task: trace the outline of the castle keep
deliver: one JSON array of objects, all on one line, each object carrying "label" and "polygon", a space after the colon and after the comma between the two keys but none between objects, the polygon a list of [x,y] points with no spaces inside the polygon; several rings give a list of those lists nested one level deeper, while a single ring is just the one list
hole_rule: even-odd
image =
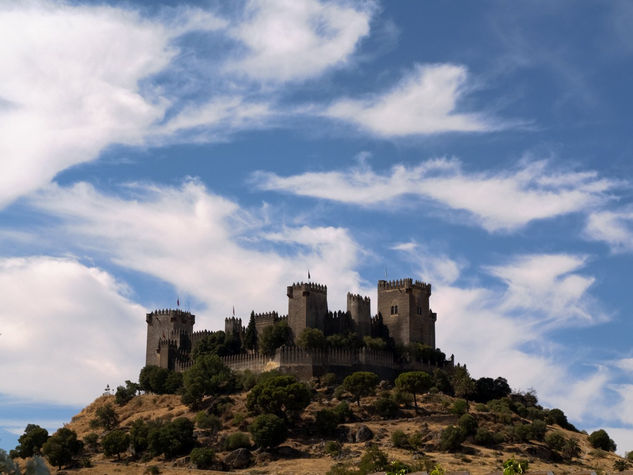
[{"label": "castle keep", "polygon": [[[285,320],[290,328],[292,343],[307,327],[321,330],[325,336],[353,332],[361,337],[370,336],[378,325],[385,324],[396,344],[405,345],[420,343],[435,349],[435,324],[437,316],[430,308],[431,285],[408,278],[394,281],[379,280],[378,285],[377,315],[371,317],[369,297],[347,293],[347,311],[329,312],[327,301],[327,286],[315,283],[296,283],[287,287],[288,315],[279,315],[275,311],[253,315],[259,339],[265,328]],[[303,377],[315,376],[327,371],[340,372],[364,369],[387,375],[401,368],[402,363],[395,361],[392,352],[364,349],[334,349],[307,351],[294,346],[279,348],[274,356],[267,356],[254,352],[223,357],[226,364],[236,370],[249,369],[256,372],[277,369],[295,373]],[[192,365],[191,352],[198,341],[212,333],[208,331],[193,332],[195,316],[184,310],[157,310],[146,315],[147,331],[146,365],[154,365],[182,372]],[[225,333],[244,339],[245,329],[241,318],[231,317],[225,319]]]}]

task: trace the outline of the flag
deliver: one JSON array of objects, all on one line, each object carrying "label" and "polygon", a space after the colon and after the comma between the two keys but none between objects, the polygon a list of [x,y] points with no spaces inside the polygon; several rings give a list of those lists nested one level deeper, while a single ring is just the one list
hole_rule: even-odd
[{"label": "flag", "polygon": [[233,310],[232,311],[234,317],[235,315],[235,308],[233,305]]},{"label": "flag", "polygon": [[308,272],[307,277],[309,281],[311,277],[310,276],[310,272],[308,269]]},{"label": "flag", "polygon": [[179,308],[180,303],[179,302],[179,297],[177,300],[177,305]]}]

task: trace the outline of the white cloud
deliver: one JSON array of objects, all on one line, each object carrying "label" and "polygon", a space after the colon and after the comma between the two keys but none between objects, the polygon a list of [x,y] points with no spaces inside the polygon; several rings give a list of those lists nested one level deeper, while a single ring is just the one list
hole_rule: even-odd
[{"label": "white cloud", "polygon": [[346,291],[360,289],[360,277],[355,270],[361,250],[345,229],[330,227],[291,226],[276,222],[267,226],[265,212],[247,212],[231,201],[209,192],[197,182],[189,181],[180,188],[137,186],[132,188],[133,195],[129,200],[103,194],[83,182],[66,189],[53,185],[32,200],[35,206],[61,218],[60,236],[66,232],[68,242],[104,254],[118,265],[152,275],[172,284],[180,291],[194,296],[208,306],[199,322],[201,328],[219,328],[234,305],[239,316],[247,317],[251,310],[261,311],[276,310],[283,314],[287,312],[286,285],[306,278],[308,268],[313,279],[328,285],[328,299],[333,310],[344,308]]},{"label": "white cloud", "polygon": [[474,221],[489,231],[518,229],[534,220],[550,218],[573,212],[585,212],[603,203],[608,199],[607,192],[616,186],[617,182],[599,178],[595,172],[557,172],[550,169],[544,161],[525,163],[513,170],[490,172],[463,172],[460,161],[441,158],[427,161],[415,167],[395,165],[389,173],[380,174],[365,165],[345,171],[312,172],[286,177],[266,172],[255,172],[252,179],[260,189],[283,191],[303,196],[307,196],[363,206],[376,206],[408,196],[418,197],[452,209],[468,212]]},{"label": "white cloud", "polygon": [[620,210],[610,211],[605,210],[593,212],[589,215],[585,229],[585,236],[589,239],[598,241],[602,241],[609,245],[612,251],[617,252],[629,252],[633,251],[633,212],[626,210]]},{"label": "white cloud", "polygon": [[286,81],[303,80],[317,76],[331,68],[346,65],[362,39],[369,34],[371,17],[374,9],[370,2],[356,8],[348,4],[337,4],[333,2],[312,0],[277,0],[273,1],[251,0],[245,8],[244,19],[229,30],[232,36],[242,42],[247,49],[246,55],[241,59],[229,62],[226,67],[229,72],[241,72],[253,78],[266,81]]},{"label": "white cloud", "polygon": [[60,171],[73,165],[94,159],[110,143],[141,144],[149,127],[163,116],[169,102],[156,91],[141,92],[138,81],[164,69],[178,51],[169,45],[174,37],[194,28],[218,29],[223,23],[197,10],[183,10],[172,16],[166,24],[142,19],[137,12],[107,7],[72,6],[61,2],[26,2],[14,5],[3,3],[0,9],[0,98],[6,105],[0,109],[0,207],[48,182]]},{"label": "white cloud", "polygon": [[418,276],[424,281],[436,284],[452,284],[459,276],[461,271],[462,265],[456,261],[441,253],[435,251],[431,251],[427,246],[421,245],[414,241],[399,243],[391,247],[392,250],[400,251],[408,258],[407,260],[417,271]]},{"label": "white cloud", "polygon": [[143,362],[144,329],[143,320],[145,309],[125,297],[125,289],[111,275],[97,268],[87,267],[72,259],[57,259],[48,257],[0,258],[0,286],[3,290],[3,303],[0,309],[0,379],[4,382],[2,393],[27,400],[48,401],[66,404],[83,404],[101,394],[106,384],[115,385],[136,377]]},{"label": "white cloud", "polygon": [[379,136],[390,137],[451,132],[482,132],[500,129],[502,125],[480,113],[457,113],[457,102],[466,90],[467,71],[465,67],[451,64],[432,64],[430,65],[417,65],[390,91],[363,99],[339,99],[322,112],[325,116],[349,122]]}]

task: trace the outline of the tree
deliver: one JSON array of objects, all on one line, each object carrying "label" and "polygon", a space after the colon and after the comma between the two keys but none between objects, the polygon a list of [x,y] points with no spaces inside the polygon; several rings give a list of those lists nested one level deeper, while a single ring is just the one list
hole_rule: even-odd
[{"label": "tree", "polygon": [[601,429],[591,433],[588,438],[590,443],[592,447],[608,451],[614,452],[617,447],[614,441],[611,439],[606,431]]},{"label": "tree", "polygon": [[95,412],[95,417],[92,421],[96,426],[105,428],[106,430],[110,430],[118,425],[118,416],[111,403],[105,405],[98,408]]},{"label": "tree", "polygon": [[110,432],[103,437],[101,443],[105,456],[112,456],[116,455],[120,461],[120,454],[127,450],[130,444],[130,436],[122,430],[115,430]]},{"label": "tree", "polygon": [[64,465],[68,465],[72,460],[74,456],[78,455],[83,450],[83,443],[77,439],[77,434],[73,431],[67,428],[60,428],[54,435],[50,437],[42,447],[42,452],[46,457],[51,465],[56,466],[61,470]]},{"label": "tree", "polygon": [[287,429],[285,420],[273,414],[262,414],[255,419],[252,424],[249,425],[248,429],[252,436],[254,441],[259,447],[266,448],[274,447],[286,440],[287,434]]},{"label": "tree", "polygon": [[27,458],[40,453],[41,448],[48,438],[48,431],[38,425],[32,424],[28,424],[26,427],[24,432],[18,440],[19,444],[15,449],[18,456],[22,458]]},{"label": "tree", "polygon": [[360,408],[360,397],[367,396],[373,394],[378,383],[378,377],[375,373],[369,372],[356,372],[344,378],[343,385],[344,389],[352,394]]},{"label": "tree", "polygon": [[214,450],[210,448],[206,447],[201,447],[192,449],[190,456],[191,463],[193,463],[197,469],[204,470],[210,469],[214,464],[216,459]]},{"label": "tree", "polygon": [[244,347],[249,350],[257,350],[257,332],[254,313],[255,312],[251,312],[249,323],[246,330],[244,340]]},{"label": "tree", "polygon": [[193,435],[194,425],[188,418],[181,417],[175,419],[168,423],[154,425],[149,429],[147,438],[148,442],[148,447],[153,455],[165,454],[165,457],[170,458],[179,455],[183,455],[190,452],[196,442]]},{"label": "tree", "polygon": [[126,404],[134,397],[140,388],[139,384],[126,380],[125,382],[125,386],[118,386],[115,395],[115,401],[118,405],[122,406]]},{"label": "tree", "polygon": [[141,371],[139,377],[139,389],[156,394],[174,394],[181,388],[181,374],[170,370],[153,365],[147,365]]},{"label": "tree", "polygon": [[265,327],[262,332],[261,339],[258,343],[260,352],[270,355],[274,354],[277,348],[290,343],[291,339],[291,331],[286,321],[276,322],[274,325]]},{"label": "tree", "polygon": [[439,446],[441,451],[454,451],[458,450],[461,446],[465,439],[465,435],[463,430],[459,427],[451,425],[444,429],[441,433]]},{"label": "tree", "polygon": [[475,384],[473,380],[470,376],[466,366],[456,366],[454,369],[450,379],[453,387],[454,396],[471,400],[473,394],[475,391]]},{"label": "tree", "polygon": [[298,382],[295,376],[287,375],[281,375],[266,379],[253,387],[247,396],[247,408],[253,413],[271,413],[288,420],[298,415],[311,402],[311,392],[308,386],[304,383]]},{"label": "tree", "polygon": [[417,405],[416,394],[420,394],[426,392],[431,388],[433,381],[431,377],[428,373],[421,371],[415,371],[402,373],[395,380],[396,387],[399,389],[413,394],[414,404],[417,411]]},{"label": "tree", "polygon": [[231,369],[227,367],[217,355],[211,354],[203,354],[196,359],[192,367],[185,372],[183,377],[184,391],[182,398],[183,403],[193,408],[198,407],[204,397],[211,395],[217,395],[232,390],[234,386],[235,379]]},{"label": "tree", "polygon": [[387,348],[387,343],[383,338],[366,336],[362,339],[364,344],[368,349],[382,351]]},{"label": "tree", "polygon": [[0,449],[0,473],[10,475],[19,475],[20,471],[18,467],[8,455],[4,449]]},{"label": "tree", "polygon": [[322,331],[318,329],[314,328],[305,328],[297,338],[296,343],[298,347],[308,350],[317,350],[325,348],[327,345],[327,341]]}]

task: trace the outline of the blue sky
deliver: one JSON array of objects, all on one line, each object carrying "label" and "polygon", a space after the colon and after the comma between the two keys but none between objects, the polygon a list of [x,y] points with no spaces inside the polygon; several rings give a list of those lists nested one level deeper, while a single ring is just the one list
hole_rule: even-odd
[{"label": "blue sky", "polygon": [[0,379],[0,447],[11,448],[28,422],[55,429],[109,386],[136,378],[144,362],[145,312],[181,303],[197,315],[197,328],[219,329],[234,306],[238,316],[269,310],[286,311],[285,285],[307,277],[328,285],[330,309],[343,309],[347,290],[371,296],[374,312],[376,280],[411,276],[432,283],[438,346],[469,366],[472,376],[506,376],[514,390],[534,389],[545,406],[562,408],[580,429],[606,428],[623,452],[633,449],[633,392],[629,278],[633,252],[632,155],[630,78],[633,73],[633,6],[627,2],[341,2],[282,0],[238,2],[0,2]]}]

